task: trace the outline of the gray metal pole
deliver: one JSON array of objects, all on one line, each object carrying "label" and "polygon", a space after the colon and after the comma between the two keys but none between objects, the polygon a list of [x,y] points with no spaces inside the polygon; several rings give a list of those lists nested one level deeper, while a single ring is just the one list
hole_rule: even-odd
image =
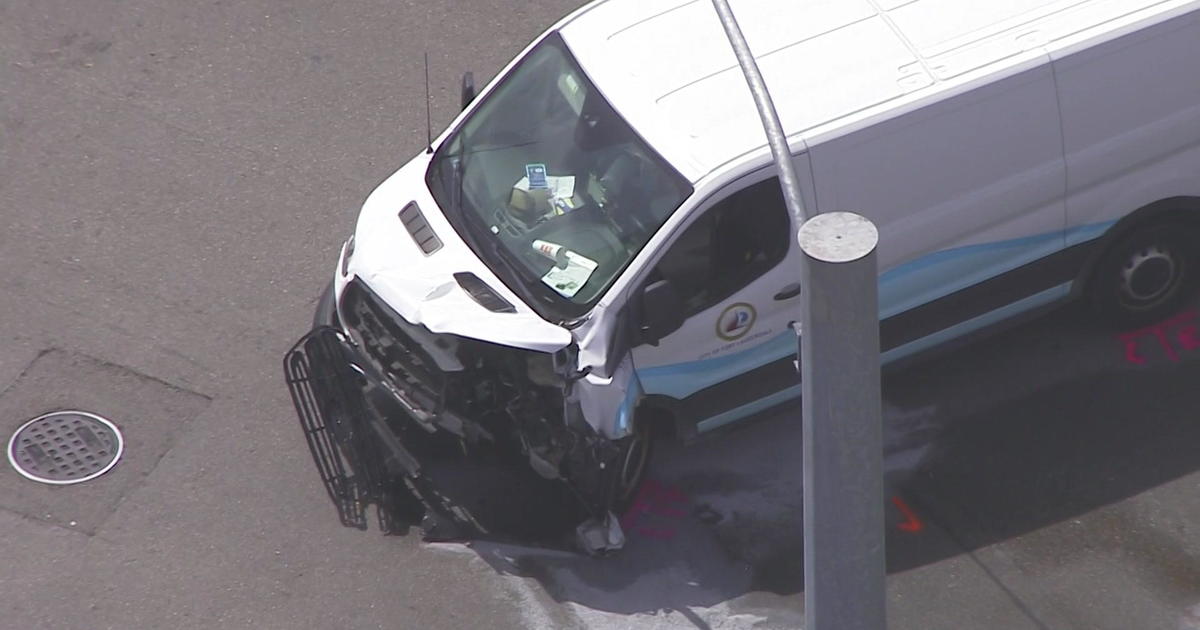
[{"label": "gray metal pole", "polygon": [[877,304],[877,229],[868,219],[851,212],[817,214],[799,229],[797,237],[810,271],[803,292],[801,367],[803,387],[803,503],[806,630],[881,630],[886,627],[879,328]]},{"label": "gray metal pole", "polygon": [[804,204],[798,179],[792,162],[790,149],[776,109],[750,49],[731,10],[727,0],[712,0],[743,73],[759,113],[768,142],[779,173],[779,177],[786,205],[793,217],[793,226],[798,229],[808,216]]},{"label": "gray metal pole", "polygon": [[799,348],[803,389],[803,491],[806,630],[881,630],[886,629],[882,470],[882,442],[876,247],[879,233],[870,221],[853,213],[827,213],[808,219],[787,141],[769,92],[727,0],[712,0],[753,97],[779,173],[780,182],[803,255],[800,272],[803,290]]}]

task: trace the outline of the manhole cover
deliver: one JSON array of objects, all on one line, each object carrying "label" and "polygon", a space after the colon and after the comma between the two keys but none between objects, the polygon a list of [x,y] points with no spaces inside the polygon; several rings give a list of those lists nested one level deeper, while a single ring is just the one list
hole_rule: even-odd
[{"label": "manhole cover", "polygon": [[7,452],[9,461],[18,472],[29,479],[50,484],[64,485],[87,481],[105,473],[115,465],[123,451],[123,438],[115,425],[102,417],[84,411],[59,411],[40,416],[27,422],[16,431],[9,442]]}]

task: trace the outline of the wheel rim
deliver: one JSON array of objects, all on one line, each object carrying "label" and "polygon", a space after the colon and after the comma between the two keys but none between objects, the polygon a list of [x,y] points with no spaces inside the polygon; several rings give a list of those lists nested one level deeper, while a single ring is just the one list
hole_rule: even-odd
[{"label": "wheel rim", "polygon": [[1144,307],[1155,303],[1171,292],[1180,275],[1180,262],[1171,250],[1159,244],[1155,244],[1138,250],[1132,253],[1121,268],[1119,279],[1119,291],[1124,302],[1132,307]]}]

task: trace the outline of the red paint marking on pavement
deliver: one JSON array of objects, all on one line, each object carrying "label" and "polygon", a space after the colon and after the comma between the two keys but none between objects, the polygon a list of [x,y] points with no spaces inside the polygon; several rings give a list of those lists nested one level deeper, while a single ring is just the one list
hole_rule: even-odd
[{"label": "red paint marking on pavement", "polygon": [[924,529],[924,524],[917,516],[913,510],[898,496],[893,496],[891,499],[893,503],[906,519],[906,521],[897,524],[897,529],[911,533],[918,533]]},{"label": "red paint marking on pavement", "polygon": [[638,527],[633,530],[645,537],[658,540],[668,540],[673,539],[677,532],[674,528],[660,528]]},{"label": "red paint marking on pavement", "polygon": [[1178,330],[1177,338],[1181,346],[1186,350],[1193,350],[1200,349],[1200,339],[1197,339],[1197,335],[1198,327],[1194,324]]},{"label": "red paint marking on pavement", "polygon": [[624,530],[630,530],[636,522],[640,519],[641,515],[649,511],[650,507],[649,500],[649,482],[645,482],[640,486],[634,499],[620,520],[620,524]]},{"label": "red paint marking on pavement", "polygon": [[643,521],[678,520],[686,517],[687,511],[671,505],[689,501],[684,493],[674,486],[667,486],[653,480],[646,480],[639,489],[631,505],[620,520],[621,527],[627,531],[634,531],[649,538],[661,540],[669,540],[677,534],[675,527],[668,525],[664,527],[653,527],[643,524]]},{"label": "red paint marking on pavement", "polygon": [[1137,354],[1136,340],[1126,334],[1119,335],[1119,339],[1125,344],[1125,359],[1132,363],[1140,365],[1146,362],[1145,358]]},{"label": "red paint marking on pavement", "polygon": [[1200,339],[1197,339],[1197,325],[1193,322],[1200,314],[1196,309],[1190,309],[1157,324],[1118,334],[1117,339],[1124,345],[1124,356],[1127,361],[1142,366],[1148,359],[1137,351],[1140,338],[1150,336],[1155,338],[1168,359],[1176,363],[1181,358],[1170,338],[1171,328],[1178,327],[1174,337],[1181,348],[1188,351],[1200,349]]}]

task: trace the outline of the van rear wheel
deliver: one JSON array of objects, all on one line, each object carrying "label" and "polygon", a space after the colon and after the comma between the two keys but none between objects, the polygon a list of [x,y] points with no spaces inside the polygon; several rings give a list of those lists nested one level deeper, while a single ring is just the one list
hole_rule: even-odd
[{"label": "van rear wheel", "polygon": [[1197,269],[1200,234],[1190,225],[1178,222],[1164,222],[1136,228],[1116,241],[1105,253],[1095,268],[1087,287],[1088,298],[1101,316],[1118,327],[1133,327],[1153,323],[1169,316],[1194,294],[1200,276]]}]

